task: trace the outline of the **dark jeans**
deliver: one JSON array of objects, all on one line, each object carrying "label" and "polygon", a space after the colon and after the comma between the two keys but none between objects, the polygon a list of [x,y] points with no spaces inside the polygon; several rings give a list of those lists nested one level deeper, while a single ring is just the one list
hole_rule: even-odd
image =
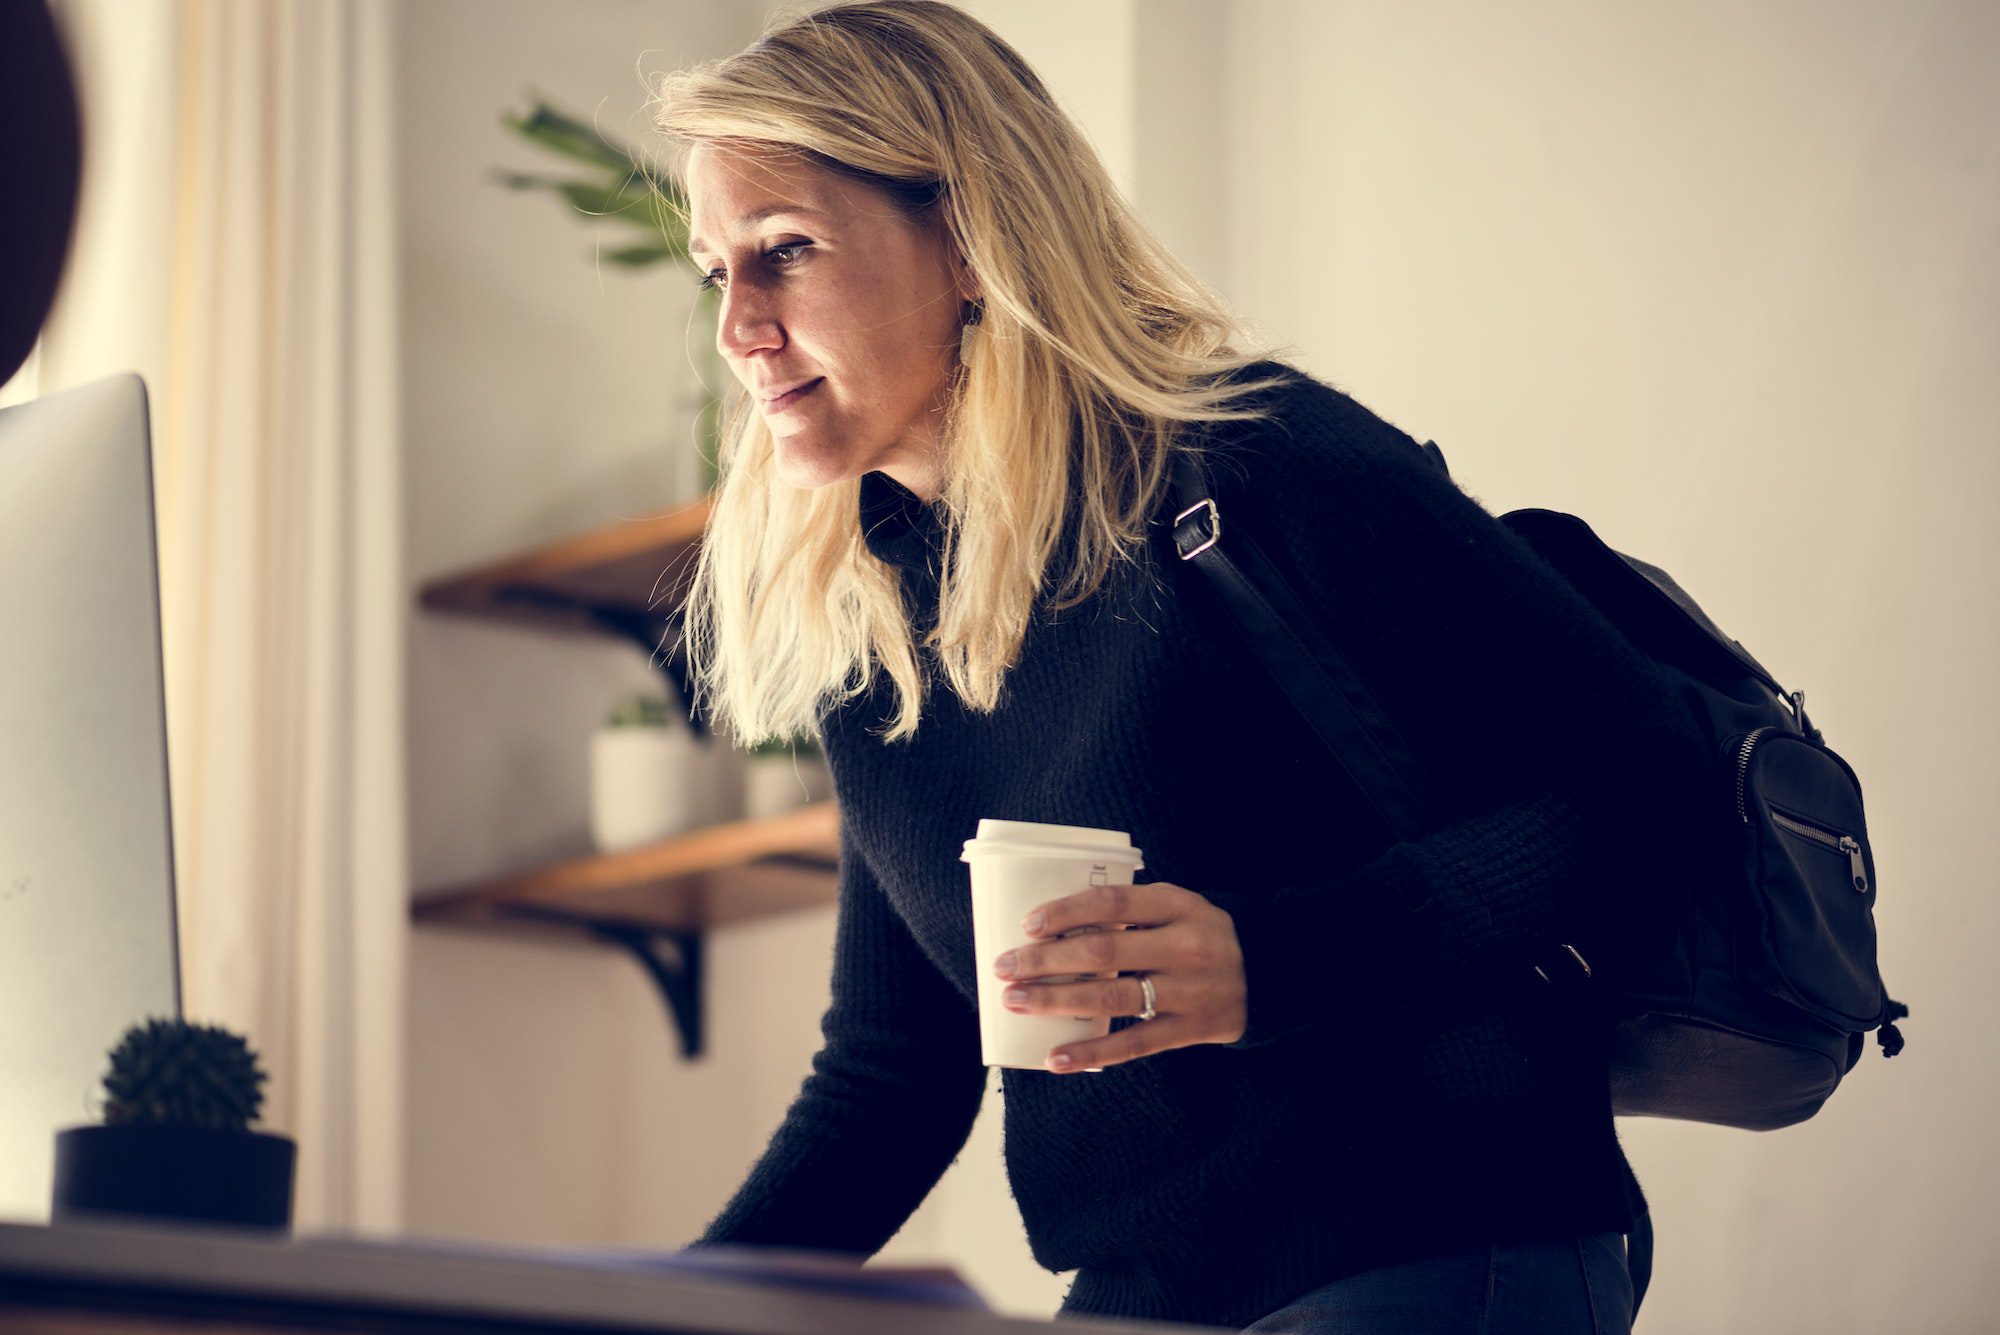
[{"label": "dark jeans", "polygon": [[1623,1235],[1613,1232],[1582,1237],[1571,1241],[1486,1246],[1367,1271],[1316,1289],[1247,1327],[1244,1335],[1487,1335],[1629,1335],[1633,1313],[1633,1293]]}]

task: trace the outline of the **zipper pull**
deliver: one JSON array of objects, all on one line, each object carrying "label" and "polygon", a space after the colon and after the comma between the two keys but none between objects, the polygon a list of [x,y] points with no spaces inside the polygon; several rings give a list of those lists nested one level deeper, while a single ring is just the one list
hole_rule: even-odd
[{"label": "zipper pull", "polygon": [[1861,846],[1855,838],[1849,835],[1842,835],[1839,842],[1840,850],[1847,853],[1850,859],[1853,886],[1857,892],[1866,893],[1868,886],[1864,859]]}]

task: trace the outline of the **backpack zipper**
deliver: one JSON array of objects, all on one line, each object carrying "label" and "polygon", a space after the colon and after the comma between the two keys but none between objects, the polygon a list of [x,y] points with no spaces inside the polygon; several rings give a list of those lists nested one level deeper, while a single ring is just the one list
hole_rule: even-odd
[{"label": "backpack zipper", "polygon": [[[1739,816],[1745,825],[1750,823],[1746,802],[1747,773],[1752,751],[1763,733],[1779,730],[1773,725],[1765,725],[1755,729],[1743,738],[1738,756],[1736,794]],[[1812,728],[1804,708],[1804,691],[1798,690],[1783,698],[1792,713],[1797,733],[1815,743],[1819,740],[1817,730]],[[1740,644],[1736,644],[1736,649],[1741,650]]]},{"label": "backpack zipper", "polygon": [[[1858,892],[1866,893],[1868,886],[1862,849],[1857,840],[1847,834],[1811,825],[1773,809],[1771,818],[1783,828],[1818,843],[1832,851],[1846,854],[1850,860],[1851,883]],[[1751,823],[1747,808],[1747,774],[1753,751],[1763,734],[1779,730],[1773,725],[1765,725],[1755,729],[1744,737],[1738,752],[1736,780],[1736,800],[1739,816],[1745,824]]]},{"label": "backpack zipper", "polygon": [[1744,737],[1740,746],[1737,762],[1736,785],[1736,803],[1740,819],[1746,824],[1750,823],[1746,802],[1747,775],[1752,753],[1755,746],[1763,734],[1776,730],[1773,725],[1759,726]]},{"label": "backpack zipper", "polygon": [[1772,818],[1781,828],[1819,844],[1831,851],[1847,855],[1850,861],[1852,886],[1859,892],[1865,893],[1868,886],[1861,844],[1850,835],[1811,824],[1773,809],[1771,813]]}]

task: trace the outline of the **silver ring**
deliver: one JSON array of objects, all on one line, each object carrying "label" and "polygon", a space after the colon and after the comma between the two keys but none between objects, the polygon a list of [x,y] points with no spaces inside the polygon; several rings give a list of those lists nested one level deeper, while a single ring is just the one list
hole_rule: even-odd
[{"label": "silver ring", "polygon": [[1143,996],[1143,1008],[1138,1017],[1142,1021],[1150,1021],[1156,1017],[1156,996],[1154,984],[1149,976],[1139,975]]}]

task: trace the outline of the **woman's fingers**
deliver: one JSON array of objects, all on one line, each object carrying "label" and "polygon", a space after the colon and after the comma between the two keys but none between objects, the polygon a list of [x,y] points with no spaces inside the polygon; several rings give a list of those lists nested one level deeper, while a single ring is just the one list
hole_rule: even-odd
[{"label": "woman's fingers", "polygon": [[[1227,1043],[1242,1037],[1247,1013],[1247,987],[1233,919],[1205,896],[1167,882],[1104,885],[1040,906],[1041,924],[1022,926],[1030,935],[1043,937],[1005,953],[989,967],[1012,984],[1003,991],[1003,1004],[1016,1013],[1092,1018],[1138,1016],[1146,1006],[1140,975],[1152,981],[1154,1018],[1096,1039],[1058,1047],[1050,1053],[1050,1071],[1078,1071],[1109,1066],[1174,1048],[1208,1042]],[[1038,981],[1086,974],[1099,977],[1057,982]],[[1136,930],[1105,930],[1128,923]]]},{"label": "woman's fingers", "polygon": [[1076,935],[1059,940],[1020,946],[999,956],[992,964],[997,977],[1026,982],[1044,977],[1166,967],[1172,962],[1169,954],[1175,943],[1161,938],[1159,929],[1079,930]]},{"label": "woman's fingers", "polygon": [[1214,952],[1218,927],[1204,919],[1192,916],[1175,920],[1163,926],[1101,929],[1087,925],[1060,939],[1025,943],[996,957],[988,964],[998,978],[1025,982],[1051,976],[1163,970],[1184,971],[1206,968]]},{"label": "woman's fingers", "polygon": [[1074,1072],[1115,1065],[1158,1053],[1203,1042],[1188,1018],[1162,1014],[1157,1019],[1133,1025],[1102,1038],[1052,1048],[1046,1063],[1049,1070],[1057,1072]]},{"label": "woman's fingers", "polygon": [[[1142,1014],[1144,989],[1139,978],[1134,975],[1066,983],[1014,984],[1003,993],[1003,1003],[1012,1011],[1027,1014],[1066,1015],[1082,1019]],[[1156,1012],[1163,1014],[1171,1010],[1167,995],[1172,991],[1171,980],[1165,975],[1153,975]]]},{"label": "woman's fingers", "polygon": [[1182,888],[1163,881],[1142,884],[1118,883],[1099,885],[1042,905],[1024,917],[1021,930],[1034,937],[1058,936],[1090,924],[1158,927],[1174,921],[1179,915],[1177,896],[1187,894]]}]

